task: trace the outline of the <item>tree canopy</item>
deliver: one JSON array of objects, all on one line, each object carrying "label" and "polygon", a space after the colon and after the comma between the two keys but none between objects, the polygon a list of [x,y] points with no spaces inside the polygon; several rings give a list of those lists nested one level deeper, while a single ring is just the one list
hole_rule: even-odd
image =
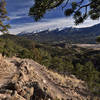
[{"label": "tree canopy", "polygon": [[6,4],[5,0],[0,0],[0,32],[4,33],[8,33],[8,28],[11,26],[5,21],[10,19],[9,18],[7,15]]},{"label": "tree canopy", "polygon": [[[35,4],[30,8],[29,15],[31,16],[37,21],[43,17],[46,12],[47,11],[57,7],[61,5],[62,5],[62,9],[64,10],[64,14],[67,16],[71,16],[72,15],[75,20],[75,24],[78,25],[76,24],[82,23],[89,17],[93,20],[99,19],[100,15],[100,0],[34,0],[35,2]],[[69,5],[71,6],[68,6]]]},{"label": "tree canopy", "polygon": [[100,43],[100,37],[99,35],[96,39],[96,41]]}]

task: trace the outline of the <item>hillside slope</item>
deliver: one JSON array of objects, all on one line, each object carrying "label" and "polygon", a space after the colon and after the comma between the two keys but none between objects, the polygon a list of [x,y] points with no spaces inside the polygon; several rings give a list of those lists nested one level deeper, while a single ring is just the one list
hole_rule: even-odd
[{"label": "hillside slope", "polygon": [[[78,79],[74,76],[62,76],[54,72],[47,69],[45,68],[47,67],[42,66],[34,61],[33,60],[16,58],[12,57],[14,58],[2,58],[2,61],[6,61],[6,66],[9,65],[13,65],[13,69],[9,72],[10,71],[7,71],[11,69],[7,68],[6,71],[2,71],[2,69],[4,62],[1,66],[0,64],[0,75],[7,76],[9,76],[9,78],[5,77],[0,77],[0,81],[2,85],[0,87],[0,100],[5,100],[3,99],[12,100],[90,100],[90,98],[88,90],[86,87],[85,82]],[[93,100],[95,100],[97,99],[92,97]],[[7,80],[7,83],[4,83],[4,81],[6,82]],[[96,100],[100,100],[99,98]],[[6,73],[7,72],[9,73]]]}]

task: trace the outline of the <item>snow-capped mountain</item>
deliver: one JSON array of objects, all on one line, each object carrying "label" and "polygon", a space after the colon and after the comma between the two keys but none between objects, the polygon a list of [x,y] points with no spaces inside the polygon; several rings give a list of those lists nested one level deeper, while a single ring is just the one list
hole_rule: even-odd
[{"label": "snow-capped mountain", "polygon": [[72,42],[73,44],[73,41],[82,43],[95,43],[95,41],[96,37],[100,35],[100,24],[98,24],[96,25],[91,27],[85,28],[76,28],[70,27],[62,29],[56,28],[58,29],[52,30],[48,30],[36,32],[32,31],[34,32],[23,32],[18,34],[18,35],[27,37],[34,40],[41,42],[69,42],[67,43]]}]

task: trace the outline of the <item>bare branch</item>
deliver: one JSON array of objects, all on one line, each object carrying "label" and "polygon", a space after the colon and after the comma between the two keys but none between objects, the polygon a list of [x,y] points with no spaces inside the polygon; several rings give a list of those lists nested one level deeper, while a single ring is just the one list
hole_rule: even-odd
[{"label": "bare branch", "polygon": [[65,8],[68,4],[70,0],[67,0],[67,2],[65,4],[62,8],[62,9]]}]

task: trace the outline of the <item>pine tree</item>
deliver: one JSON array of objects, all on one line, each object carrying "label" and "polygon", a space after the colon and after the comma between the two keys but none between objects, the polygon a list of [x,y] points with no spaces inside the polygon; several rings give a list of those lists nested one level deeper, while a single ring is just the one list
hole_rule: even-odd
[{"label": "pine tree", "polygon": [[66,16],[70,16],[72,15],[75,20],[75,24],[78,25],[76,24],[82,23],[89,17],[93,20],[99,19],[100,17],[100,0],[34,0],[35,2],[35,4],[30,8],[29,15],[31,16],[37,21],[44,16],[44,14],[48,11],[61,5],[64,12]]},{"label": "pine tree", "polygon": [[[10,26],[7,22],[8,19],[9,21],[9,17],[7,15],[6,5],[6,1],[4,0],[0,0],[0,32],[4,33],[2,34],[7,34],[8,32],[8,28],[10,28]],[[5,52],[7,48],[6,49],[7,45],[7,40],[6,35],[4,35],[6,39],[5,41],[4,48],[3,53],[2,51],[2,56],[5,56]]]},{"label": "pine tree", "polygon": [[7,22],[8,19],[9,21],[9,17],[7,15],[6,4],[5,0],[0,0],[0,32],[4,33],[4,34],[8,33],[8,28],[10,28],[10,26]]}]

